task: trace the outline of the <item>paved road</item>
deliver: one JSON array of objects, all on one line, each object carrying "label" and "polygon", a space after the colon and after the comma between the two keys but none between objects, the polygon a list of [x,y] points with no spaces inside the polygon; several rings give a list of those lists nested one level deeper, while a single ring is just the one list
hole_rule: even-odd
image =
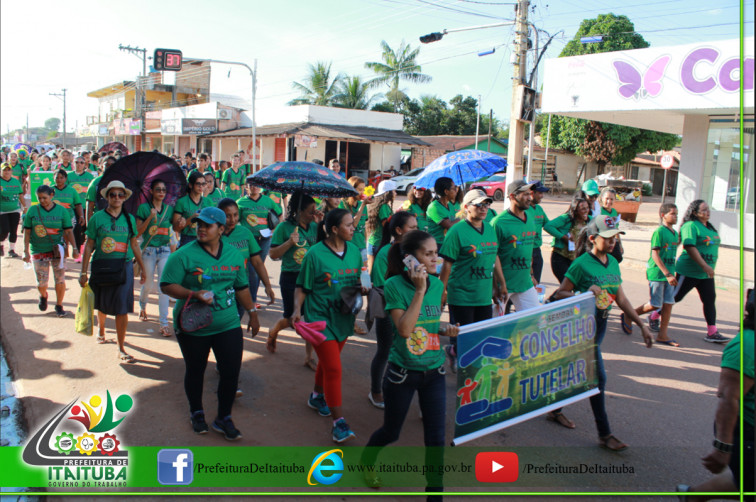
[{"label": "paved road", "polygon": [[[608,412],[614,433],[632,447],[617,455],[598,448],[592,414],[587,401],[569,406],[564,412],[579,425],[571,431],[539,418],[474,441],[472,445],[492,448],[533,447],[545,461],[566,462],[578,458],[595,462],[633,465],[635,476],[607,478],[585,487],[579,479],[562,480],[575,489],[669,491],[679,482],[694,482],[707,476],[698,459],[709,450],[719,364],[723,347],[702,341],[705,328],[699,300],[694,293],[675,308],[670,334],[682,344],[681,348],[644,347],[637,329],[632,337],[621,333],[618,314],[612,313],[603,349],[608,375]],[[38,312],[32,272],[22,268],[20,260],[6,259],[1,262],[2,286],[0,293],[2,339],[12,368],[29,429],[34,430],[73,396],[87,396],[106,389],[131,393],[138,407],[119,430],[127,445],[222,446],[229,444],[216,434],[197,436],[191,432],[182,382],[184,365],[175,338],[163,338],[158,334],[156,297],[148,308],[153,322],[141,322],[131,315],[127,343],[139,362],[134,365],[118,365],[116,344],[97,345],[94,339],[75,333],[73,317],[58,320],[52,312]],[[262,332],[254,339],[246,338],[240,385],[246,394],[234,406],[234,420],[245,436],[240,445],[330,445],[330,420],[319,417],[304,404],[315,374],[302,366],[304,349],[300,338],[292,332],[281,333],[278,353],[271,355],[264,350],[267,330],[281,315],[281,300],[261,314]],[[368,403],[369,378],[367,372],[375,347],[373,334],[351,338],[344,351],[344,412],[357,437],[353,445],[364,445],[370,435],[381,423],[381,412]],[[717,291],[720,332],[731,337],[739,325],[738,287],[725,280]],[[635,305],[647,300],[647,282],[637,262],[622,265],[625,290]],[[422,445],[422,425],[417,413],[411,410],[398,445]],[[74,312],[80,291],[74,270],[69,270],[65,309]],[[214,410],[217,373],[206,372],[205,402],[208,410]],[[627,237],[639,239],[653,231],[653,221],[645,216]],[[566,197],[544,204],[552,218],[566,209]],[[452,377],[447,379],[447,417],[453,414],[455,389]],[[725,250],[721,268],[729,270],[737,255]],[[557,285],[547,265],[543,281],[551,290]],[[280,264],[267,260],[270,275],[277,280]],[[645,260],[649,249],[638,243],[639,260]],[[109,319],[107,337],[115,339],[114,327]],[[650,203],[643,213],[655,213]],[[527,489],[516,485],[507,491]],[[446,435],[451,439],[451,421]]]}]

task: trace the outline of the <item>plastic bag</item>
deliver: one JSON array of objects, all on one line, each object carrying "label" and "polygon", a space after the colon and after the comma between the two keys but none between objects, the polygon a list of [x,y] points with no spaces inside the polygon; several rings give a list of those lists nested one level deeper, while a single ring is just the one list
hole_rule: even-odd
[{"label": "plastic bag", "polygon": [[75,316],[75,328],[78,333],[89,336],[93,336],[94,320],[94,294],[88,283],[82,290]]}]

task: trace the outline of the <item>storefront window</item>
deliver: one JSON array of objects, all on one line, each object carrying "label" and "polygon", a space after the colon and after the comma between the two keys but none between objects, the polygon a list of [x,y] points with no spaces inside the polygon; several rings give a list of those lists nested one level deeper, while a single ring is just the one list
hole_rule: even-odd
[{"label": "storefront window", "polygon": [[735,119],[711,119],[709,128],[702,189],[701,194],[703,199],[709,201],[711,208],[718,211],[739,212],[741,203],[745,204],[744,211],[752,215],[754,211],[753,175],[754,167],[753,153],[754,149],[754,120],[752,116],[745,119],[744,139],[743,143],[744,179],[745,188],[743,194],[740,193],[740,135],[739,122]]}]

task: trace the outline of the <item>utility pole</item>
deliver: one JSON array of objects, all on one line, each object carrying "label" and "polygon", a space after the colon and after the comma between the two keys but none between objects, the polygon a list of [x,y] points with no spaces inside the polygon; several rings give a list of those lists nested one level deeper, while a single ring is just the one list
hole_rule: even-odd
[{"label": "utility pole", "polygon": [[478,149],[479,132],[480,122],[480,117],[481,99],[481,95],[479,95],[478,98],[477,116],[476,123],[475,145],[475,149]]},{"label": "utility pole", "polygon": [[[536,100],[534,96],[532,114],[529,129],[528,156],[527,180],[531,180],[534,157],[534,151],[535,145],[534,141],[535,131],[535,120]],[[531,81],[529,84],[536,92],[537,97],[537,72],[536,61],[538,57],[539,44],[538,41],[538,30],[533,26],[534,38],[535,36],[534,66]]]},{"label": "utility pole", "polygon": [[135,101],[135,115],[138,116],[141,122],[140,135],[141,149],[145,148],[145,97],[146,91],[143,89],[142,82],[146,76],[146,52],[147,52],[146,48],[142,48],[119,45],[118,49],[136,55],[142,62],[143,67],[142,70],[141,79],[137,77]]},{"label": "utility pole", "polygon": [[67,148],[66,135],[66,89],[64,88],[61,93],[49,93],[49,95],[57,97],[60,99],[62,96],[63,106],[63,145],[64,149]]},{"label": "utility pole", "polygon": [[516,48],[513,54],[512,98],[511,103],[509,138],[507,161],[507,184],[522,177],[522,165],[524,130],[524,125],[519,116],[522,94],[522,88],[525,84],[528,37],[528,20],[529,0],[518,0],[516,16]]},{"label": "utility pole", "polygon": [[487,152],[491,153],[490,152],[491,147],[492,129],[492,121],[493,117],[492,112],[493,114],[492,109],[490,109],[489,114],[489,122],[488,135]]}]

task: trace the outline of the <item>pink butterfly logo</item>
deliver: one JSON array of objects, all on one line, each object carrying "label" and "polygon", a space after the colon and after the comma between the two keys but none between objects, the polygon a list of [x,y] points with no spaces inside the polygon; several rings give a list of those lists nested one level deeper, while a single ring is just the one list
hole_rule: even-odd
[{"label": "pink butterfly logo", "polygon": [[646,97],[657,97],[661,92],[663,87],[661,81],[667,66],[672,58],[668,54],[658,58],[650,64],[643,75],[631,64],[627,62],[619,60],[612,62],[620,84],[618,91],[624,98],[642,99]]}]

